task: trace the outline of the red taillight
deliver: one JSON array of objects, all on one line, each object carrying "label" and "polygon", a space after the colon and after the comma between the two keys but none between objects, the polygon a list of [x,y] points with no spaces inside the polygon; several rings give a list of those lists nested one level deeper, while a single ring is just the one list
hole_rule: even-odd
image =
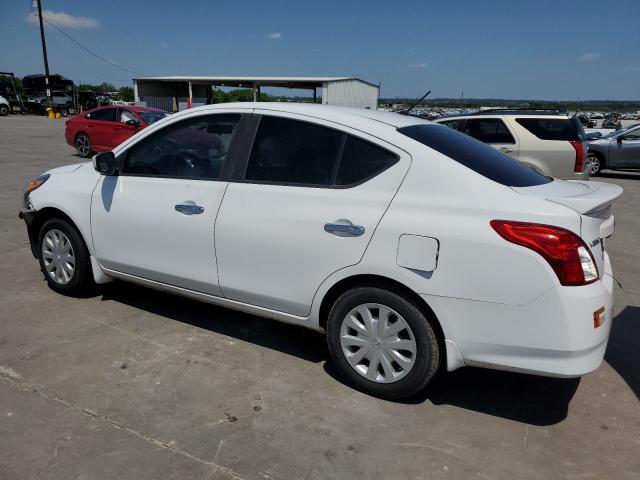
[{"label": "red taillight", "polygon": [[574,140],[570,141],[571,145],[572,145],[576,152],[574,171],[580,173],[584,170],[584,147],[582,141]]},{"label": "red taillight", "polygon": [[530,249],[541,255],[549,264],[555,272],[562,285],[569,286],[584,285],[595,282],[598,278],[597,266],[589,249],[579,236],[568,230],[559,227],[530,223],[495,220],[490,221],[492,227],[501,237],[510,242]]}]

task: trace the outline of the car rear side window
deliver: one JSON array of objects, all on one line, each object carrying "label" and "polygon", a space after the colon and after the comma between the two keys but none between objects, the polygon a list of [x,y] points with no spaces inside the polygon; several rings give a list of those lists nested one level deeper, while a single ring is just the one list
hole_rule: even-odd
[{"label": "car rear side window", "polygon": [[91,112],[87,114],[87,118],[94,120],[107,121],[115,121],[116,113],[116,108],[105,108]]},{"label": "car rear side window", "polygon": [[301,185],[326,186],[331,185],[333,171],[345,136],[342,132],[306,122],[277,117],[263,116],[260,122],[246,171],[245,180],[261,182]]},{"label": "car rear side window", "polygon": [[480,119],[467,119],[462,130],[462,132],[485,143],[496,144],[514,144],[515,142],[513,137],[502,120],[489,118],[482,118]]},{"label": "car rear side window", "polygon": [[454,130],[438,124],[421,124],[397,129],[399,132],[437,151],[483,176],[500,184],[513,187],[523,187],[547,184],[552,180],[540,174],[528,167],[499,152],[482,142]]},{"label": "car rear side window", "polygon": [[348,135],[342,154],[335,184],[341,186],[357,184],[374,177],[399,161],[399,157],[382,148],[367,141]]},{"label": "car rear side window", "polygon": [[439,123],[453,129],[458,131],[462,130],[465,121],[463,119],[459,119],[457,120],[452,120],[437,122]]},{"label": "car rear side window", "polygon": [[516,118],[516,122],[538,138],[545,140],[570,141],[581,141],[580,131],[572,120],[559,118],[558,119],[538,118]]},{"label": "car rear side window", "polygon": [[131,175],[178,178],[203,179],[218,179],[240,120],[240,114],[218,114],[191,118],[174,123],[148,136],[130,148],[127,152],[123,173]]}]

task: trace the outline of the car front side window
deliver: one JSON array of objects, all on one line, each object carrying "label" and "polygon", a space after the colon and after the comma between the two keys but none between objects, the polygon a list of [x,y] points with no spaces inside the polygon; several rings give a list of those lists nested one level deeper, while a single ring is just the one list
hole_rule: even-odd
[{"label": "car front side window", "polygon": [[119,121],[122,123],[126,123],[129,121],[138,121],[135,115],[131,112],[127,110],[122,109],[120,110]]},{"label": "car front side window", "polygon": [[134,145],[127,151],[122,174],[161,177],[200,179],[217,179],[220,175],[240,120],[241,114],[217,114],[191,118],[174,123],[150,135]]},{"label": "car front side window", "polygon": [[630,131],[623,134],[622,139],[632,141],[636,141],[640,140],[640,128],[636,128],[635,130]]}]

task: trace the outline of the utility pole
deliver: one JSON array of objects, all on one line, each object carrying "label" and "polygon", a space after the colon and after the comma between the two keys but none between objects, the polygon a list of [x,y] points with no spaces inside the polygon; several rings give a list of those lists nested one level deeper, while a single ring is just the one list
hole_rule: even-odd
[{"label": "utility pole", "polygon": [[41,0],[34,0],[34,3],[38,2],[37,3],[40,31],[44,62],[45,70],[45,79],[47,102],[49,107],[52,107],[52,100],[49,79],[49,69],[48,60],[44,30],[43,21]]}]

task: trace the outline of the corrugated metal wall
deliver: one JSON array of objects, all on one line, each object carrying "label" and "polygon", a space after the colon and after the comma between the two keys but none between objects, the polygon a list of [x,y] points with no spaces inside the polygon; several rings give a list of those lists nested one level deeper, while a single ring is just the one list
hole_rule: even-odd
[{"label": "corrugated metal wall", "polygon": [[141,96],[139,102],[135,103],[141,105],[151,108],[155,108],[162,109],[168,112],[173,112],[173,97],[155,96]]},{"label": "corrugated metal wall", "polygon": [[379,91],[379,87],[357,80],[347,80],[345,81],[339,81],[329,82],[323,85],[322,92],[322,103],[326,104],[351,107],[362,108],[377,109]]}]

